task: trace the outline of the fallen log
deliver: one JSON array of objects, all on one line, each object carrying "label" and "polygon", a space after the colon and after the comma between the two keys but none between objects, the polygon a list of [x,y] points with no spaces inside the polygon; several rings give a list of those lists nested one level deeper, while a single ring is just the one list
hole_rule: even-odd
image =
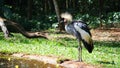
[{"label": "fallen log", "polygon": [[9,37],[9,31],[7,29],[6,25],[10,25],[16,29],[17,31],[18,29],[18,32],[22,34],[24,36],[28,38],[40,38],[38,37],[47,39],[47,34],[46,33],[38,32],[29,32],[27,31],[19,24],[10,20],[0,17],[0,24],[2,21],[2,24],[5,24],[0,26],[5,28],[1,30],[3,31],[6,38]]}]

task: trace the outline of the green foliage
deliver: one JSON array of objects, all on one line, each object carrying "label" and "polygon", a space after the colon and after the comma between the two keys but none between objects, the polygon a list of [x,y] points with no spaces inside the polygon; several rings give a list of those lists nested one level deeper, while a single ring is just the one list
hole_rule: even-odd
[{"label": "green foliage", "polygon": [[100,23],[100,19],[102,21],[102,25],[103,23],[107,28],[112,27],[119,27],[120,23],[120,12],[110,12],[112,13],[108,13],[106,16],[105,14],[103,18],[102,18],[95,16],[93,16],[89,14],[75,14],[75,19],[84,21],[88,24],[90,24],[88,25],[92,28],[98,28]]},{"label": "green foliage", "polygon": [[120,22],[120,12],[113,12],[111,13],[110,13],[107,15],[108,19],[108,23],[113,23],[111,22],[116,23]]},{"label": "green foliage", "polygon": [[90,24],[88,25],[92,28],[97,28],[99,26],[100,22],[100,18],[99,17],[91,16],[88,14],[83,14],[85,15],[80,14],[76,14],[75,17],[77,20],[80,20],[84,21],[88,24]]},{"label": "green foliage", "polygon": [[[57,23],[56,22],[57,19],[55,14],[50,15],[52,14],[48,15],[41,15],[41,17],[34,17],[36,18],[29,21],[35,25],[35,26],[32,27],[32,30],[37,31],[38,30],[42,30],[46,29],[51,28],[53,23]],[[38,20],[35,20],[36,19]],[[32,24],[31,23],[31,25],[32,25]]]},{"label": "green foliage", "polygon": [[[0,16],[4,17],[11,20],[19,23],[27,30],[34,30],[34,31],[46,29],[51,28],[53,23],[54,28],[55,27],[56,27],[57,20],[54,8],[53,1],[51,0],[45,1],[47,0],[32,0],[32,1],[29,6],[28,4],[29,0],[27,1],[18,0],[14,1],[14,0],[11,1],[7,0],[0,0]],[[96,0],[58,0],[58,5],[60,9],[61,12],[66,11],[67,11],[71,13],[76,17],[73,19],[82,20],[90,24],[90,27],[94,28],[98,28],[101,23],[103,24],[108,27],[119,27],[119,25],[117,26],[115,25],[120,23],[120,11],[119,0],[98,0],[100,1]],[[28,9],[28,7],[30,8],[32,9]],[[30,16],[30,20],[29,18]],[[100,21],[101,19],[101,22]],[[114,26],[111,26],[112,25]]]}]

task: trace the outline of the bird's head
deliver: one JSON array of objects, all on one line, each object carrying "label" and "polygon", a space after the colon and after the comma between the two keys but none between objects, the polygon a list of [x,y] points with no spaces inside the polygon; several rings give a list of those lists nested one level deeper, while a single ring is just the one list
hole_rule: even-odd
[{"label": "bird's head", "polygon": [[70,13],[66,12],[64,13],[62,13],[61,16],[61,23],[68,23],[72,21],[72,15]]}]

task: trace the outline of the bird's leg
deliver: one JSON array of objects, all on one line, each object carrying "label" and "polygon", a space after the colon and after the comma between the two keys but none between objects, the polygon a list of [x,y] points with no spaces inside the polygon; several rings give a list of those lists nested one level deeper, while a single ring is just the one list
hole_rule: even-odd
[{"label": "bird's leg", "polygon": [[82,48],[81,41],[79,41],[78,50],[78,61],[81,62],[82,62]]}]

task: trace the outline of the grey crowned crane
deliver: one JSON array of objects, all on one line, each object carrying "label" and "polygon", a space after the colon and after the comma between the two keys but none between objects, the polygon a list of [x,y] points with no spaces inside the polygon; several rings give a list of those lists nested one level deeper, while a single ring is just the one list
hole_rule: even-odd
[{"label": "grey crowned crane", "polygon": [[68,13],[62,13],[61,16],[61,23],[64,23],[65,25],[65,29],[67,33],[71,34],[76,37],[79,43],[78,50],[79,54],[78,55],[78,61],[80,61],[81,63],[82,59],[82,48],[81,41],[85,47],[88,51],[90,53],[92,53],[93,47],[94,49],[93,43],[92,36],[90,32],[90,30],[85,22],[81,21],[73,21],[72,19],[72,15]]}]

